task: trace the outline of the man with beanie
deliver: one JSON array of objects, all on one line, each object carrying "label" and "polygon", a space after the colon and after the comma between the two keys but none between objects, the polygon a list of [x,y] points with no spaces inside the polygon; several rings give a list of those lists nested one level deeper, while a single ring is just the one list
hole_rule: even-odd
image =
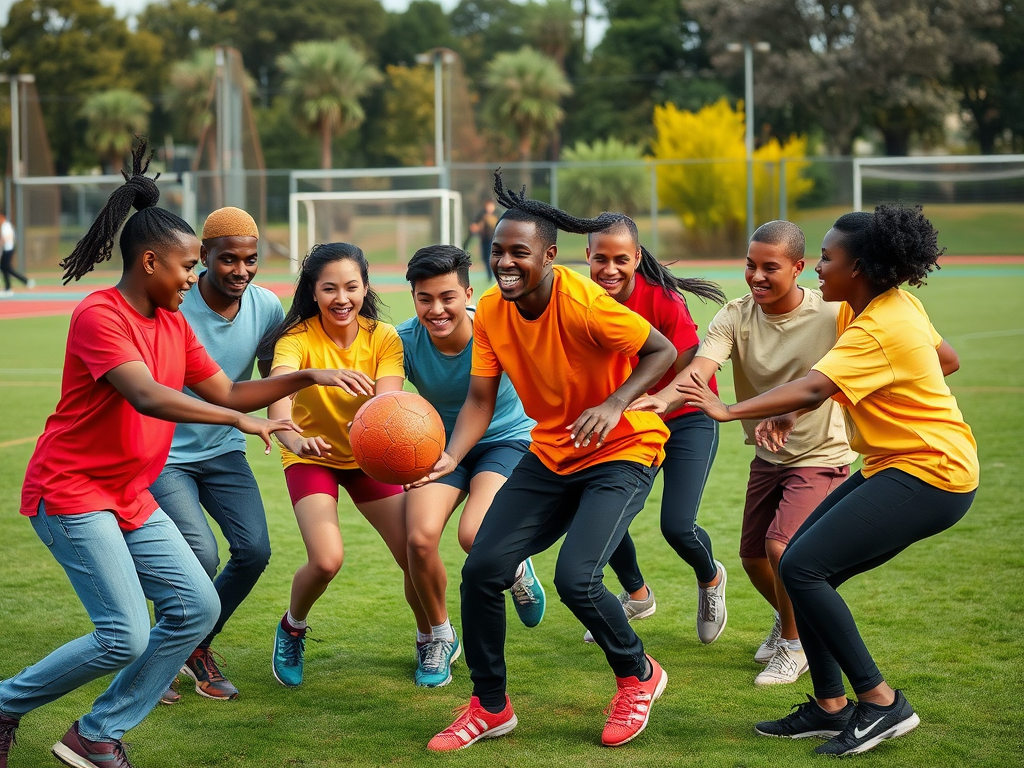
[{"label": "man with beanie", "polygon": [[[260,492],[245,456],[246,443],[243,434],[233,427],[179,423],[175,430],[171,451],[164,469],[150,491],[183,535],[214,584],[221,601],[221,613],[215,627],[190,656],[181,671],[194,680],[197,693],[212,700],[236,699],[239,690],[221,673],[210,648],[211,642],[255,585],[270,559],[270,546],[266,518]],[[194,289],[187,292],[180,308],[202,345],[233,381],[250,380],[255,360],[262,376],[268,376],[273,350],[260,349],[261,341],[285,319],[280,300],[269,290],[250,284],[258,270],[258,228],[251,215],[237,208],[225,207],[210,213],[202,232],[201,262],[204,268]],[[204,508],[219,526],[229,545],[230,559],[217,576],[219,562],[217,541],[204,515]],[[181,698],[172,685],[164,694],[160,703],[173,704]]]}]

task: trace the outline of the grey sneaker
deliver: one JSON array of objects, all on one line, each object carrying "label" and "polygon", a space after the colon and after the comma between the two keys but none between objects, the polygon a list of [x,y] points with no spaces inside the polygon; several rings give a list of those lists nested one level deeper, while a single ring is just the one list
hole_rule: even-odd
[{"label": "grey sneaker", "polygon": [[755,654],[754,659],[757,663],[766,664],[772,659],[781,637],[781,618],[778,612],[775,612],[775,621],[772,629]]},{"label": "grey sneaker", "polygon": [[[625,591],[621,592],[617,597],[623,609],[623,611],[628,621],[641,620],[652,616],[656,611],[656,603],[653,591],[648,585],[648,597],[642,600],[637,600],[631,599],[629,593]],[[587,630],[583,638],[585,643],[596,643],[591,631]]]},{"label": "grey sneaker", "polygon": [[701,642],[705,644],[713,643],[721,634],[726,626],[727,616],[725,593],[727,578],[726,570],[723,564],[716,560],[715,563],[721,576],[719,583],[715,586],[706,588],[698,587],[697,633]]},{"label": "grey sneaker", "polygon": [[762,672],[755,677],[754,684],[760,686],[792,683],[797,681],[801,675],[808,671],[808,663],[804,651],[790,648],[788,644],[780,643],[776,648],[774,655]]}]

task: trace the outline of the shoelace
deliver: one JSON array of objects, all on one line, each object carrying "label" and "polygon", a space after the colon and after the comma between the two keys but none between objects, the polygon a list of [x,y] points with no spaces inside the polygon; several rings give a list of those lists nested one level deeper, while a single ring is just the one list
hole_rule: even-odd
[{"label": "shoelace", "polygon": [[513,584],[510,590],[515,601],[521,605],[538,604],[539,600],[531,588],[535,580],[525,575],[520,579],[516,580]]},{"label": "shoelace", "polygon": [[796,662],[789,656],[788,649],[784,649],[780,646],[777,646],[776,650],[772,657],[769,661],[765,668],[765,672],[777,672],[781,674],[791,674],[796,671],[797,666]]},{"label": "shoelace", "polygon": [[700,588],[700,601],[699,612],[702,621],[713,622],[717,621],[717,610],[718,600],[711,597],[712,592],[716,587]]},{"label": "shoelace", "polygon": [[221,671],[217,661],[219,659],[221,665],[227,666],[225,659],[220,654],[213,651],[209,647],[204,649],[198,660],[206,671],[209,682],[221,682],[227,680]]},{"label": "shoelace", "polygon": [[[279,651],[289,666],[297,666],[302,659],[304,652],[305,641],[310,634],[310,629],[308,626],[301,636],[296,636],[286,632],[284,637],[279,639]],[[309,637],[308,639],[314,640],[315,638]]]},{"label": "shoelace", "polygon": [[604,714],[608,715],[608,722],[628,727],[634,719],[643,719],[643,714],[636,711],[636,705],[642,703],[650,704],[651,694],[642,691],[638,686],[627,686],[619,689],[609,704],[604,710]]},{"label": "shoelace", "polygon": [[789,723],[802,717],[804,712],[808,707],[817,705],[814,699],[809,695],[807,695],[807,701],[795,704],[791,706],[791,713],[787,715],[778,722],[782,723]]},{"label": "shoelace", "polygon": [[133,768],[127,756],[127,749],[131,746],[131,744],[120,741],[113,742],[114,748],[114,756],[117,760],[122,761],[120,764],[120,768]]},{"label": "shoelace", "polygon": [[422,665],[426,671],[438,671],[441,667],[446,658],[448,650],[452,643],[442,640],[430,642],[425,648],[422,655],[423,660]]}]

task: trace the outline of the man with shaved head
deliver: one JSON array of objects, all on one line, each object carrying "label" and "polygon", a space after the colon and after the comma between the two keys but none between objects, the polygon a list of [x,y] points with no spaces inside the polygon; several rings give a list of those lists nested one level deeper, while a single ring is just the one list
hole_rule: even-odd
[{"label": "man with shaved head", "polygon": [[[774,221],[761,225],[751,237],[746,258],[745,277],[750,293],[725,305],[715,316],[691,364],[677,375],[667,388],[631,406],[669,413],[682,405],[682,397],[675,389],[675,383],[688,382],[694,372],[706,383],[726,360],[731,360],[737,401],[745,400],[801,377],[831,349],[837,338],[838,304],[825,303],[819,292],[800,287],[796,282],[804,267],[805,236],[798,226],[788,221]],[[798,635],[792,605],[778,574],[778,564],[791,537],[819,503],[847,477],[856,454],[849,449],[843,416],[839,405],[831,401],[799,418],[786,445],[776,453],[757,442],[758,421],[742,421],[747,444],[757,446],[750,470],[742,525],[740,559],[753,585],[775,610],[775,625],[753,658],[767,667],[753,681],[758,685],[793,683],[809,668]]]},{"label": "man with shaved head", "polygon": [[[226,426],[178,424],[167,464],[151,490],[161,507],[175,523],[216,586],[222,609],[217,623],[181,669],[195,681],[196,692],[207,699],[228,700],[238,697],[238,689],[221,673],[210,648],[213,639],[254,586],[269,561],[270,549],[266,518],[260,492],[245,456],[245,437],[235,428]],[[209,214],[202,232],[201,262],[205,268],[193,289],[187,292],[180,308],[203,346],[233,381],[250,380],[256,359],[261,375],[268,375],[273,350],[260,350],[261,341],[285,319],[279,299],[269,290],[250,284],[258,270],[258,228],[252,217],[240,208],[226,207]],[[204,515],[204,508],[219,526],[230,547],[230,559],[217,576],[219,561],[217,541]],[[164,704],[177,703],[181,695],[170,686],[161,699]]]}]

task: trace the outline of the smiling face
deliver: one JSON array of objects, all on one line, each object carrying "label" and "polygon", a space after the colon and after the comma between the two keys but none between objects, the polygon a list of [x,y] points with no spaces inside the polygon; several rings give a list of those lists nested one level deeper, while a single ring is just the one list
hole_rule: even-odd
[{"label": "smiling face", "polygon": [[802,292],[796,282],[805,265],[802,258],[795,261],[788,255],[784,244],[770,244],[752,240],[749,244],[746,260],[745,277],[755,303],[767,314],[783,314],[796,308],[802,300]]},{"label": "smiling face", "polygon": [[819,285],[824,301],[850,301],[858,282],[863,279],[863,274],[859,269],[858,262],[850,256],[843,244],[842,232],[830,228],[823,239],[821,250],[821,257],[814,270],[819,275]]},{"label": "smiling face", "polygon": [[457,273],[451,273],[417,280],[412,290],[416,314],[420,322],[436,342],[472,333],[472,322],[466,309],[473,292],[471,287],[464,287],[459,281]]},{"label": "smiling face", "polygon": [[503,219],[496,227],[492,241],[491,266],[503,299],[518,302],[539,298],[545,303],[547,297],[542,296],[545,288],[550,289],[553,274],[552,265],[557,250],[554,244],[545,246],[533,222]]},{"label": "smiling face", "polygon": [[208,268],[204,279],[214,291],[226,299],[236,301],[240,298],[258,271],[257,238],[249,236],[233,236],[210,239],[203,242],[202,262]]},{"label": "smiling face", "polygon": [[626,228],[623,227],[609,232],[594,233],[590,236],[587,256],[591,279],[598,283],[614,298],[620,302],[626,301],[631,294],[635,285],[635,273],[641,258],[640,248]]},{"label": "smiling face", "polygon": [[146,293],[154,306],[171,311],[177,311],[185,297],[185,293],[193,287],[198,280],[195,269],[200,259],[200,242],[194,235],[181,234],[176,243],[156,250],[146,250],[139,257],[146,275]]},{"label": "smiling face", "polygon": [[329,333],[332,329],[345,335],[357,329],[357,317],[369,287],[363,282],[359,265],[353,259],[343,258],[326,264],[321,270],[314,287],[314,295],[318,305],[324,327]]}]

